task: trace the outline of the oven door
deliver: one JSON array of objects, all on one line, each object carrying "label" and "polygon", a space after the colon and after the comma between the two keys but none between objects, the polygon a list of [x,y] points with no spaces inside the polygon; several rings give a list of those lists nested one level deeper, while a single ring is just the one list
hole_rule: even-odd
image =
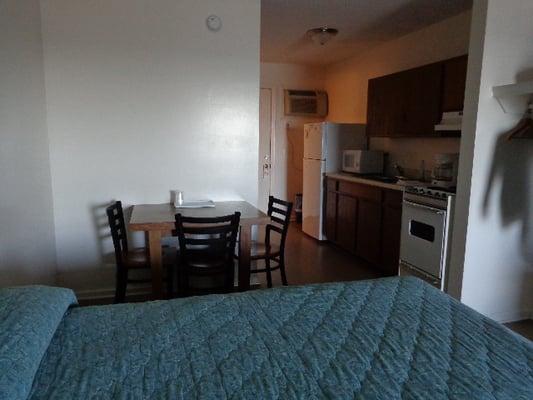
[{"label": "oven door", "polygon": [[446,211],[426,205],[404,200],[402,211],[402,223],[400,256],[400,260],[415,267],[421,271],[437,278],[442,278],[442,269],[444,262],[444,247],[446,224]]},{"label": "oven door", "polygon": [[406,264],[405,262],[401,262],[399,268],[399,276],[413,276],[423,280],[427,282],[440,290],[443,290],[442,284],[442,280],[433,276],[423,273],[415,268],[411,266]]}]

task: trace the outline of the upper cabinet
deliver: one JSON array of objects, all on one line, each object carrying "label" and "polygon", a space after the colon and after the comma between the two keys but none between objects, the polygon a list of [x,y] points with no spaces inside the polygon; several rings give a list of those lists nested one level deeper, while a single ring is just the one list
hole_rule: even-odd
[{"label": "upper cabinet", "polygon": [[443,112],[454,111],[462,111],[464,104],[464,98],[466,82],[467,64],[467,55],[451,59],[444,62],[443,81],[442,110]]},{"label": "upper cabinet", "polygon": [[436,132],[434,126],[439,123],[444,111],[460,111],[463,107],[464,91],[465,87],[467,56],[462,56],[456,58],[369,80],[368,93],[367,132],[369,136],[396,137],[418,137],[441,136],[442,132]]}]

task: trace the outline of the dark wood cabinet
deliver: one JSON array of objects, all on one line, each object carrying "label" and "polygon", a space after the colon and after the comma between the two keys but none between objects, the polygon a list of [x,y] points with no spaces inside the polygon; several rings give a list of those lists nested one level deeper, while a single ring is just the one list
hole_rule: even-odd
[{"label": "dark wood cabinet", "polygon": [[381,232],[382,228],[381,219],[381,204],[374,201],[363,199],[359,199],[358,203],[357,218],[357,227],[356,234],[357,240],[355,254],[370,262],[380,266],[381,240]]},{"label": "dark wood cabinet", "polygon": [[432,64],[427,66],[414,69],[401,74],[403,84],[402,88],[403,96],[403,100],[399,101],[398,106],[401,110],[401,118],[395,128],[395,136],[411,137],[422,136],[430,136],[435,133],[434,128],[435,124],[439,122],[441,117],[440,108],[440,98],[434,94],[441,92],[441,86],[442,64]]},{"label": "dark wood cabinet", "polygon": [[403,112],[399,105],[402,104],[402,95],[403,87],[401,76],[395,74],[370,80],[368,84],[367,128],[367,134],[370,136],[395,136],[397,133],[396,128],[403,117]]},{"label": "dark wood cabinet", "polygon": [[327,238],[332,241],[336,241],[337,235],[336,231],[337,229],[336,217],[337,215],[337,196],[336,189],[331,190],[327,190],[326,193],[325,216],[324,223],[324,231]]},{"label": "dark wood cabinet", "polygon": [[421,137],[442,136],[441,132],[435,131],[434,126],[440,122],[443,111],[457,111],[462,110],[466,77],[466,55],[448,60],[423,66],[381,77],[368,80],[367,132],[368,136],[395,137]]},{"label": "dark wood cabinet", "polygon": [[386,191],[382,211],[382,231],[381,260],[384,271],[389,275],[395,275],[398,270],[398,264],[399,260],[402,212],[402,201],[403,197],[402,192]]},{"label": "dark wood cabinet", "polygon": [[327,178],[325,198],[325,220],[324,231],[329,241],[375,265],[387,275],[396,275],[398,271],[400,238],[402,192],[369,185]]},{"label": "dark wood cabinet", "polygon": [[356,237],[357,217],[357,210],[358,206],[356,198],[347,195],[339,194],[338,197],[337,224],[337,232],[336,241],[339,246],[351,252],[354,252],[356,243],[355,239]]},{"label": "dark wood cabinet", "polygon": [[462,111],[464,104],[464,98],[466,83],[466,79],[468,56],[466,55],[448,60],[444,63],[443,82],[442,110],[443,112],[454,111]]}]

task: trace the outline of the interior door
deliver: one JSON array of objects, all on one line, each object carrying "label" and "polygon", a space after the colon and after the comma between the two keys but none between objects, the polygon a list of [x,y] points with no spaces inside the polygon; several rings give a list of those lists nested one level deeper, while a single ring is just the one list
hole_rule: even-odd
[{"label": "interior door", "polygon": [[259,177],[258,198],[258,208],[264,212],[266,212],[268,207],[268,198],[271,192],[271,145],[272,123],[272,90],[270,89],[261,88],[260,93],[260,106],[259,129],[259,158],[258,173]]}]

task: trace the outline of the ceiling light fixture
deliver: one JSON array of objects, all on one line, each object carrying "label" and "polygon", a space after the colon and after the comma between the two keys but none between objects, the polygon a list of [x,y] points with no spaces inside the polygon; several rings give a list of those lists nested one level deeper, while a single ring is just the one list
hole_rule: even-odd
[{"label": "ceiling light fixture", "polygon": [[320,45],[324,45],[334,37],[338,34],[338,30],[334,28],[329,28],[325,25],[324,27],[316,28],[308,30],[307,33],[315,43]]}]

